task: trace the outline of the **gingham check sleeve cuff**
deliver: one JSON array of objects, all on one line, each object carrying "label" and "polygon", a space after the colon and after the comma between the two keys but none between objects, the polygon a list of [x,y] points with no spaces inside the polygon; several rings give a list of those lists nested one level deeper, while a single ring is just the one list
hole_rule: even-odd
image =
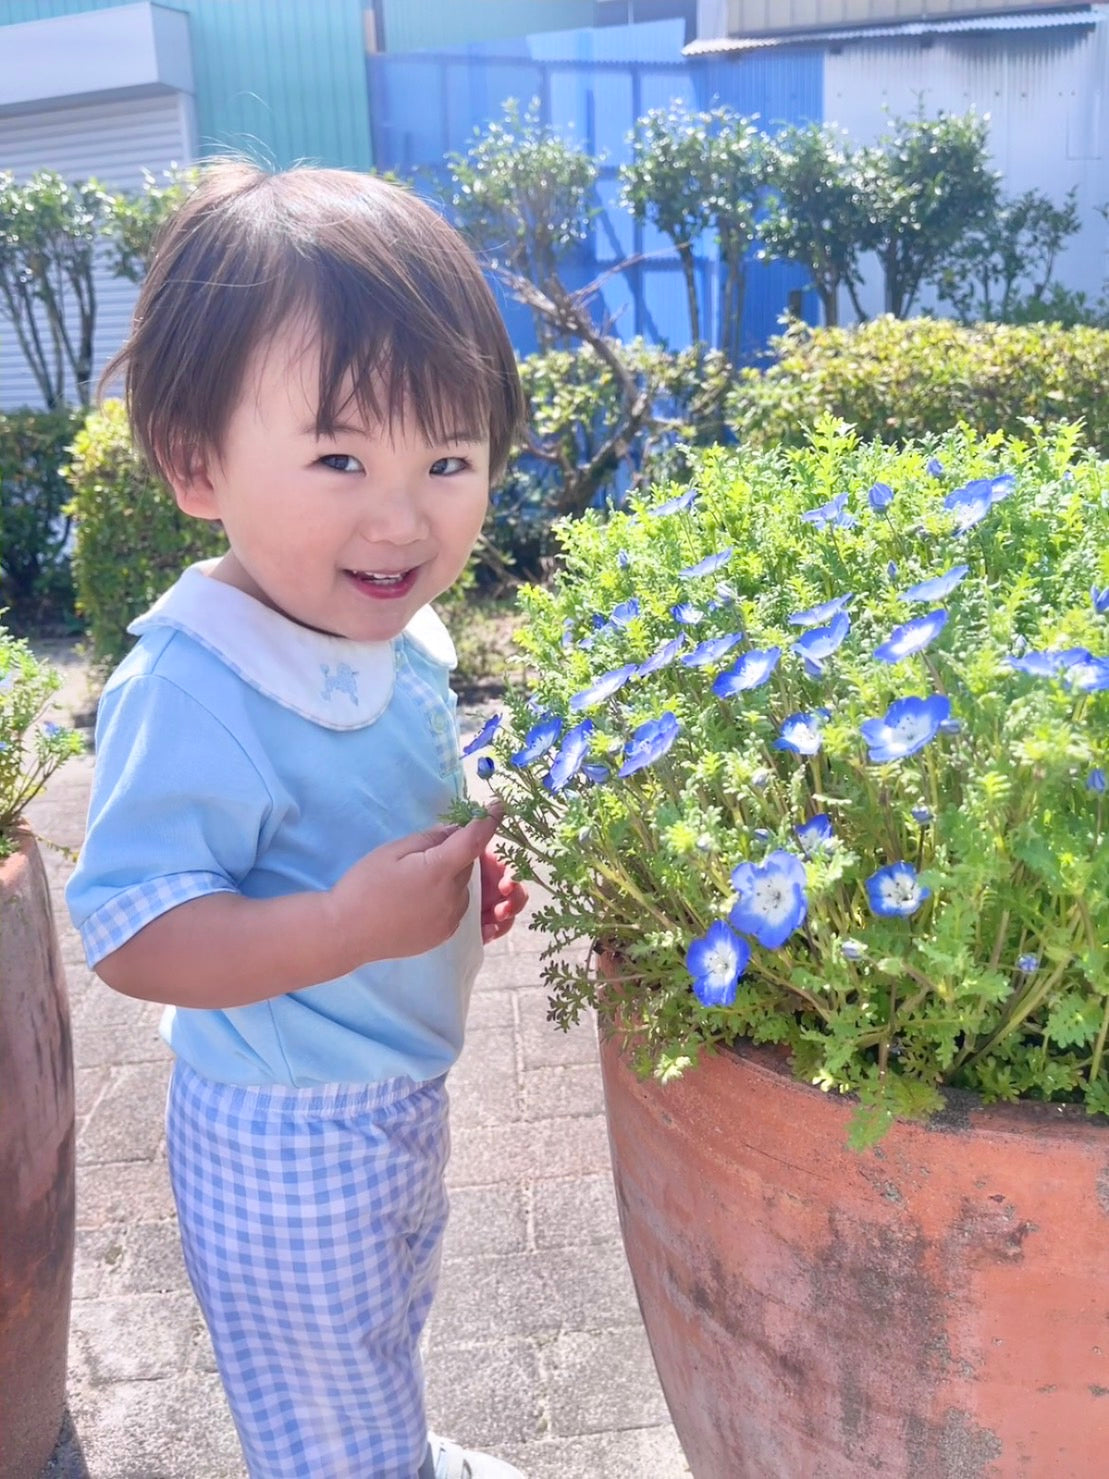
[{"label": "gingham check sleeve cuff", "polygon": [[191,899],[214,893],[237,891],[224,875],[214,872],[190,872],[154,879],[123,890],[94,912],[79,928],[87,962],[90,967],[121,946],[147,924],[169,910]]}]

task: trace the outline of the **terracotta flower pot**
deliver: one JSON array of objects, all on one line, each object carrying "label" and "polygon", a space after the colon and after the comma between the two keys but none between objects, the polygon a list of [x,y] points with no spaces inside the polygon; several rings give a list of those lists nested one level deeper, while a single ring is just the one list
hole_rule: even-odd
[{"label": "terracotta flower pot", "polygon": [[747,1048],[711,1056],[669,1086],[637,1078],[613,1039],[601,1048],[613,1167],[625,1244],[649,1338],[674,1423],[696,1479],[853,1479],[872,1473],[919,1479],[1088,1479],[1106,1472],[1109,1428],[1109,1128],[1076,1109],[1039,1105],[987,1108],[962,1095],[931,1125],[896,1124],[878,1146],[860,1154],[846,1146],[852,1104],[794,1081],[773,1051]]},{"label": "terracotta flower pot", "polygon": [[35,842],[24,834],[17,853],[0,861],[0,1479],[35,1479],[52,1452],[63,1419],[75,1225],[74,1088],[68,1005],[46,877]]}]

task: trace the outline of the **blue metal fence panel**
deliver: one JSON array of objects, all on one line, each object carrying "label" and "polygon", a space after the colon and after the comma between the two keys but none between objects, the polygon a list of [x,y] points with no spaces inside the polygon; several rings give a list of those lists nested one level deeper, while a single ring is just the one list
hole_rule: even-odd
[{"label": "blue metal fence panel", "polygon": [[[769,128],[822,117],[822,59],[817,52],[744,58],[743,62],[681,58],[683,23],[667,21],[650,24],[560,32],[476,43],[448,51],[371,56],[369,86],[377,165],[444,183],[444,154],[467,150],[477,129],[500,116],[504,100],[539,98],[542,120],[602,159],[595,220],[588,249],[564,273],[571,286],[580,286],[606,273],[596,310],[622,338],[638,335],[679,349],[689,343],[690,329],[686,289],[678,258],[668,239],[650,225],[634,222],[619,202],[618,167],[629,157],[628,137],[637,118],[678,98],[697,108],[723,103],[742,113],[757,114]],[[804,274],[796,267],[750,264],[740,352],[750,356],[764,347],[789,299],[804,285]],[[715,243],[706,236],[698,245],[702,332],[711,339],[720,309],[720,276]],[[516,347],[525,354],[535,346],[529,315],[513,307],[507,315]],[[805,311],[814,317],[815,305],[806,294]],[[635,260],[621,271],[611,271],[630,257]]]}]

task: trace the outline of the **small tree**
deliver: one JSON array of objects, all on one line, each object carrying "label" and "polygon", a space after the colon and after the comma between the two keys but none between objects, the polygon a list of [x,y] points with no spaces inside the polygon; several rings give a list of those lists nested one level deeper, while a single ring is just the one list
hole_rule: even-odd
[{"label": "small tree", "polygon": [[621,202],[635,219],[649,221],[671,240],[678,255],[686,288],[692,344],[702,339],[693,243],[711,225],[712,215],[708,198],[712,169],[708,114],[692,114],[683,100],[675,99],[668,108],[652,110],[638,120],[629,138],[632,159],[619,170],[622,187]]},{"label": "small tree", "polygon": [[[452,184],[450,199],[459,224],[492,266],[545,288],[556,279],[569,254],[586,240],[596,211],[597,159],[563,139],[540,121],[538,99],[534,99],[522,113],[515,98],[503,103],[503,120],[476,131],[475,140],[466,154],[450,153],[446,161]],[[541,343],[549,342],[549,322],[536,313],[536,324]]]},{"label": "small tree", "polygon": [[893,119],[892,128],[876,145],[859,150],[860,183],[874,230],[873,242],[885,274],[885,311],[906,318],[922,282],[934,277],[964,235],[982,224],[996,207],[998,176],[987,166],[988,121],[972,112],[961,115],[940,114],[937,118]]},{"label": "small tree", "polygon": [[[1062,207],[1056,207],[1044,193],[1035,189],[1001,201],[996,212],[964,237],[935,277],[940,299],[951,303],[962,322],[981,320],[1009,320],[1018,309],[1025,313],[1044,302],[1059,251],[1067,239],[1080,229],[1075,190],[1070,190]],[[1027,281],[1030,285],[1028,293],[1018,293],[1018,285]]]},{"label": "small tree", "polygon": [[788,261],[804,267],[810,275],[810,284],[820,297],[826,326],[838,325],[838,289],[847,288],[859,318],[864,317],[856,293],[861,280],[858,261],[861,252],[875,245],[875,228],[869,216],[854,157],[844,132],[832,126],[813,123],[785,128],[768,146],[767,174],[769,189],[768,210],[759,226],[763,259]]},{"label": "small tree", "polygon": [[757,236],[757,218],[767,178],[767,138],[757,126],[756,118],[739,115],[727,107],[720,107],[705,115],[709,126],[711,171],[707,184],[706,204],[715,229],[724,270],[718,344],[733,364],[739,362],[742,319],[746,293],[746,257]]},{"label": "small tree", "polygon": [[90,404],[96,301],[93,273],[95,251],[113,199],[95,179],[69,184],[56,172],[44,169],[22,184],[8,171],[0,172],[0,313],[8,319],[48,409],[58,409],[66,403],[67,380],[71,375],[78,402]]}]

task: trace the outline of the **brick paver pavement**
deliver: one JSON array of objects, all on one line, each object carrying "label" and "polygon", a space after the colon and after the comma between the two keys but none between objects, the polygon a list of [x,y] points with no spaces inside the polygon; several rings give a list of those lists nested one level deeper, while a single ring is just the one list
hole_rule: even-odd
[{"label": "brick paver pavement", "polygon": [[[490,947],[477,983],[465,1051],[451,1079],[453,1104],[452,1213],[440,1291],[427,1334],[428,1415],[434,1428],[513,1461],[532,1479],[677,1479],[688,1474],[660,1392],[619,1241],[592,1024],[565,1035],[547,1023],[539,964],[540,938],[521,920],[511,935]],[[166,1170],[162,1118],[170,1056],[157,1036],[158,1007],[113,994],[88,972],[60,895],[71,865],[66,854],[45,846],[71,998],[77,1089],[78,1229],[68,1383],[73,1429],[49,1468],[53,1479],[242,1479],[245,1474],[208,1340],[182,1266]],[[32,808],[33,825],[46,843],[74,850],[81,838],[93,761],[86,756],[61,770]],[[48,653],[67,676],[61,703],[78,712],[89,707],[85,670],[70,649],[55,646]]]}]

